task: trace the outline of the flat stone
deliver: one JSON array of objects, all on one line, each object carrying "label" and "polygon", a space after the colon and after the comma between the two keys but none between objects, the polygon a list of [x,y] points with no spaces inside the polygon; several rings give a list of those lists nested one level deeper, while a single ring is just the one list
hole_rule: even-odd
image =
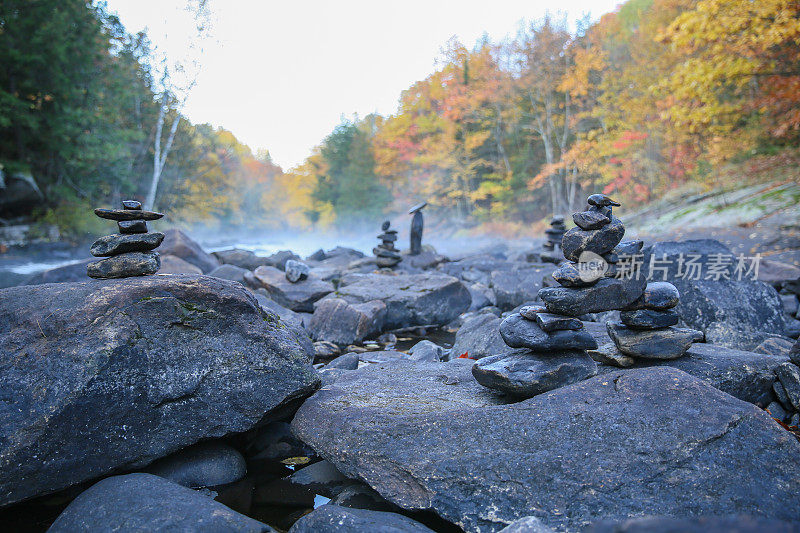
[{"label": "flat stone", "polygon": [[783,387],[791,404],[796,410],[800,411],[800,369],[792,363],[787,362],[782,364],[775,369],[775,373]]},{"label": "flat stone", "polygon": [[579,330],[583,328],[583,323],[577,318],[543,312],[536,313],[535,320],[538,326],[545,332],[552,332],[562,330]]},{"label": "flat stone", "polygon": [[67,533],[97,531],[135,532],[158,531],[188,532],[193,531],[213,531],[235,533],[262,533],[275,531],[267,525],[234,511],[222,504],[198,492],[150,474],[137,473],[107,478],[93,485],[70,503],[47,531],[54,533]]},{"label": "flat stone", "polygon": [[292,526],[288,533],[370,533],[374,532],[389,533],[433,533],[433,531],[422,524],[400,514],[382,511],[352,508],[331,504],[326,504],[305,515]]},{"label": "flat stone", "polygon": [[294,333],[274,315],[263,312],[251,294],[239,284],[205,276],[172,275],[116,280],[26,286],[0,290],[0,421],[0,506],[53,492],[124,469],[138,468],[200,441],[246,431],[285,414],[287,409],[317,388],[319,381]]},{"label": "flat stone", "polygon": [[151,232],[153,233],[135,234],[114,234],[101,237],[94,242],[90,248],[90,252],[93,256],[100,257],[107,257],[129,252],[145,252],[150,251],[158,247],[164,239],[164,234],[159,232]]},{"label": "flat stone", "polygon": [[305,280],[292,284],[286,277],[284,272],[275,267],[267,266],[260,266],[254,272],[254,276],[269,293],[271,298],[282,306],[297,312],[314,312],[314,303],[335,290],[332,283],[318,279],[314,276],[310,276]]},{"label": "flat stone", "polygon": [[619,244],[624,235],[625,231],[623,223],[617,217],[612,217],[611,222],[600,229],[586,231],[579,228],[580,227],[573,228],[566,232],[562,240],[562,249],[565,259],[578,263],[581,253],[588,251],[601,255],[611,251]]},{"label": "flat stone", "polygon": [[580,330],[561,330],[550,333],[543,331],[537,323],[526,319],[517,313],[514,313],[505,318],[500,325],[500,334],[507,345],[513,348],[527,348],[539,352],[550,351],[596,349],[597,343],[590,333]]},{"label": "flat stone", "polygon": [[156,212],[141,210],[117,209],[108,209],[98,208],[93,211],[99,217],[105,219],[117,221],[144,220],[148,221],[157,220],[163,217],[164,214]]},{"label": "flat stone", "polygon": [[759,408],[739,400],[679,370],[663,367],[612,371],[523,401],[502,405],[501,398],[473,380],[470,362],[462,360],[445,363],[388,363],[350,371],[303,403],[292,423],[293,431],[333,464],[346,476],[361,479],[390,501],[406,510],[430,510],[467,531],[496,531],[532,512],[556,531],[579,531],[599,517],[617,521],[644,515],[692,516],[736,513],[796,521],[800,497],[800,443]]},{"label": "flat stone", "polygon": [[681,317],[673,310],[669,309],[665,311],[661,311],[648,309],[640,309],[631,311],[621,311],[620,318],[623,324],[631,328],[638,329],[658,329],[676,325]]},{"label": "flat stone", "polygon": [[140,234],[148,232],[148,227],[146,221],[142,220],[131,220],[129,221],[118,221],[119,233],[124,234]]},{"label": "flat stone", "polygon": [[583,351],[576,350],[540,355],[534,353],[504,354],[487,357],[476,362],[472,368],[472,374],[481,385],[516,397],[527,398],[592,377],[597,374],[597,364]]},{"label": "flat stone", "polygon": [[636,364],[637,360],[627,355],[620,353],[612,341],[607,343],[600,344],[598,348],[594,350],[588,350],[587,353],[593,360],[604,365],[607,365],[619,368],[626,368],[634,366]]},{"label": "flat stone", "polygon": [[260,266],[268,265],[275,266],[270,258],[258,256],[252,251],[238,248],[234,248],[213,252],[211,253],[221,264],[229,264],[249,270],[254,270]]},{"label": "flat stone", "polygon": [[127,210],[141,210],[142,206],[141,202],[134,200],[126,200],[122,201],[123,208]]},{"label": "flat stone", "polygon": [[639,358],[652,359],[674,359],[682,356],[696,339],[697,331],[689,329],[672,327],[655,330],[630,329],[621,323],[608,322],[606,326],[610,337],[620,351],[624,354]]},{"label": "flat stone", "polygon": [[528,305],[520,308],[518,311],[520,315],[529,320],[536,321],[538,313],[547,312],[546,308],[542,305]]},{"label": "flat stone", "polygon": [[640,297],[645,287],[646,279],[642,275],[640,279],[603,278],[591,287],[581,288],[553,287],[544,288],[539,291],[539,296],[545,303],[548,310],[553,313],[575,316],[624,308]]},{"label": "flat stone", "polygon": [[148,466],[145,471],[186,487],[195,488],[212,487],[232,483],[241,479],[247,474],[247,467],[244,457],[235,449],[228,445],[221,442],[204,442],[189,447],[159,460]]},{"label": "flat stone", "polygon": [[582,279],[579,271],[575,264],[570,262],[565,262],[551,274],[552,276],[559,285],[572,288],[579,287],[586,287],[594,285],[599,279],[588,281]]},{"label": "flat stone", "polygon": [[660,281],[648,283],[641,297],[624,309],[629,310],[641,309],[666,310],[676,307],[680,302],[680,294],[678,290],[672,283]]},{"label": "flat stone", "polygon": [[310,271],[309,267],[305,264],[296,260],[291,259],[286,261],[285,266],[285,275],[288,281],[292,283],[297,283],[297,282],[308,278]]},{"label": "flat stone", "polygon": [[92,278],[103,279],[121,278],[150,275],[154,274],[160,269],[160,264],[159,253],[150,251],[152,252],[130,252],[121,254],[94,262],[87,265],[87,275]]},{"label": "flat stone", "polygon": [[599,229],[612,221],[609,218],[597,211],[585,211],[581,212],[573,213],[572,217],[575,224],[580,228],[584,230],[592,230]]}]

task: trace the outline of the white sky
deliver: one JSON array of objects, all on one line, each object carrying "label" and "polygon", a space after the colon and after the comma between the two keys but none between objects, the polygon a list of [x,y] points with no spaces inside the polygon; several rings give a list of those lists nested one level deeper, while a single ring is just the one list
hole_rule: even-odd
[{"label": "white sky", "polygon": [[[213,13],[213,37],[205,42],[201,73],[183,111],[193,122],[225,127],[253,149],[268,148],[275,162],[287,169],[302,162],[309,153],[339,123],[342,115],[377,113],[386,115],[395,112],[401,91],[430,74],[443,45],[454,35],[470,48],[485,32],[494,42],[516,33],[521,19],[539,19],[548,9],[565,11],[571,21],[588,12],[595,18],[613,9],[621,0],[562,0],[556,3],[537,0],[322,0],[311,1],[273,0],[210,0]],[[116,12],[130,33],[147,28],[152,41],[171,57],[185,55],[184,45],[190,28],[183,8],[186,0],[108,0],[109,10]]]}]

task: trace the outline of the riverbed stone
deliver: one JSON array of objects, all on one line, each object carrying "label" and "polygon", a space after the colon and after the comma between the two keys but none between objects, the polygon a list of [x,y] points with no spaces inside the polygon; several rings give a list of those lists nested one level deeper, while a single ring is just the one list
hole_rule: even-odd
[{"label": "riverbed stone", "polygon": [[316,308],[309,324],[309,330],[314,340],[330,341],[340,346],[345,346],[360,342],[369,337],[374,337],[381,333],[386,317],[386,304],[380,300],[352,304],[341,298],[333,298],[320,301]]},{"label": "riverbed stone", "polygon": [[508,346],[504,341],[499,331],[501,319],[494,315],[486,313],[473,316],[465,320],[456,333],[455,339],[451,351],[451,360],[464,354],[473,359],[480,359],[488,356],[505,353],[511,353],[516,350]]},{"label": "riverbed stone", "polygon": [[212,487],[232,483],[241,479],[247,474],[247,468],[245,459],[237,450],[226,444],[221,442],[210,441],[196,444],[156,461],[147,467],[145,471],[186,487],[195,488]]},{"label": "riverbed stone", "polygon": [[432,510],[467,531],[496,531],[536,509],[538,518],[553,529],[576,531],[600,517],[617,520],[644,515],[721,515],[733,512],[793,521],[800,501],[800,443],[759,408],[739,400],[679,370],[663,367],[614,371],[505,406],[499,397],[477,393],[469,362],[447,362],[375,365],[350,372],[306,401],[293,419],[293,431],[347,476],[361,479],[395,504],[409,510]]},{"label": "riverbed stone", "polygon": [[573,213],[572,218],[577,227],[583,230],[596,230],[610,223],[611,221],[608,217],[597,211],[585,211]]},{"label": "riverbed stone", "polygon": [[141,473],[106,478],[90,487],[69,504],[48,530],[51,533],[66,533],[98,531],[113,531],[123,533],[150,531],[169,531],[179,533],[187,533],[195,531],[214,531],[236,533],[258,533],[275,532],[271,527],[239,513],[198,492],[153,475]]},{"label": "riverbed stone", "polygon": [[521,353],[496,355],[484,358],[474,364],[472,374],[479,383],[488,388],[502,392],[514,397],[527,398],[597,375],[597,364],[582,350],[572,350],[553,354]]},{"label": "riverbed stone", "polygon": [[124,253],[96,261],[88,264],[86,268],[87,274],[90,278],[102,279],[123,278],[135,276],[145,276],[154,274],[160,269],[160,262],[159,253],[150,251],[152,252],[132,252]]},{"label": "riverbed stone", "polygon": [[676,325],[680,317],[676,312],[670,309],[665,311],[646,309],[640,309],[631,311],[621,311],[620,318],[623,324],[631,328],[638,329],[657,329]]},{"label": "riverbed stone", "polygon": [[148,227],[146,221],[142,220],[131,220],[129,221],[118,221],[118,229],[121,234],[142,234],[148,232]]},{"label": "riverbed stone", "polygon": [[254,276],[269,293],[271,298],[284,307],[297,312],[314,312],[314,303],[335,290],[333,284],[328,281],[324,281],[311,275],[305,280],[295,283],[290,282],[286,277],[284,272],[275,267],[267,266],[260,266],[254,272]]},{"label": "riverbed stone", "polygon": [[792,363],[783,363],[774,370],[785,391],[788,398],[792,406],[800,412],[800,369]]},{"label": "riverbed stone", "polygon": [[560,315],[544,312],[537,312],[535,318],[535,320],[538,326],[544,331],[549,333],[560,330],[579,330],[583,328],[583,323],[577,318]]},{"label": "riverbed stone", "polygon": [[653,330],[631,329],[620,323],[607,322],[607,329],[610,337],[620,351],[625,354],[635,357],[649,359],[674,359],[682,356],[697,338],[698,332],[692,329],[671,327]]},{"label": "riverbed stone", "polygon": [[390,512],[351,508],[332,504],[326,504],[305,515],[292,526],[288,533],[373,533],[377,532],[386,533],[433,533],[433,531],[420,523],[402,515]]},{"label": "riverbed stone", "polygon": [[597,343],[590,333],[580,330],[557,330],[549,333],[544,331],[537,323],[524,318],[519,313],[514,313],[505,318],[500,325],[500,334],[507,345],[513,348],[527,348],[539,352],[544,352],[554,350],[574,350],[597,349]]},{"label": "riverbed stone", "polygon": [[180,258],[196,266],[201,269],[203,273],[208,273],[220,266],[220,262],[212,255],[204,251],[200,245],[180,229],[172,228],[164,231],[164,239],[159,249],[160,253],[165,254],[170,254]]},{"label": "riverbed stone", "polygon": [[17,287],[0,290],[0,420],[0,506],[56,491],[125,468],[136,469],[196,442],[245,431],[280,415],[316,388],[319,381],[294,333],[274,315],[263,312],[253,297],[239,284],[205,276],[175,275]]},{"label": "riverbed stone", "polygon": [[292,283],[296,283],[302,280],[307,279],[310,272],[308,265],[299,261],[292,259],[288,259],[285,264],[285,273],[287,280]]},{"label": "riverbed stone", "polygon": [[603,278],[591,287],[582,288],[554,287],[545,288],[539,291],[539,296],[544,302],[550,312],[572,316],[580,316],[586,314],[623,308],[636,300],[644,290],[646,281],[643,276],[642,279]]},{"label": "riverbed stone", "polygon": [[496,270],[491,272],[489,284],[495,296],[495,305],[506,312],[528,302],[536,301],[539,289],[544,286],[544,279],[553,272],[553,265],[532,266],[527,264],[522,266]]},{"label": "riverbed stone", "polygon": [[624,309],[629,310],[644,309],[659,310],[666,310],[676,307],[680,302],[680,294],[678,290],[672,283],[661,281],[657,282],[648,282],[641,297]]},{"label": "riverbed stone", "polygon": [[586,231],[578,227],[571,229],[564,234],[562,241],[562,249],[565,259],[578,263],[581,253],[588,251],[601,255],[611,251],[620,243],[625,233],[625,229],[623,224],[617,217],[612,217],[611,223],[603,226],[599,229]]},{"label": "riverbed stone", "polygon": [[219,278],[237,282],[243,285],[245,284],[245,276],[248,271],[240,267],[230,264],[223,264],[208,273],[208,275]]},{"label": "riverbed stone", "polygon": [[552,276],[558,284],[564,287],[587,287],[595,284],[599,280],[589,280],[587,281],[581,278],[580,273],[575,263],[565,262],[552,273]]}]

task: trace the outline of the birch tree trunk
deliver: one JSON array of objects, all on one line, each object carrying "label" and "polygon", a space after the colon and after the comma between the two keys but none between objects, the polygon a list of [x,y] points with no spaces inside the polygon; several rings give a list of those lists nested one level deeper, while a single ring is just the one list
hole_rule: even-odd
[{"label": "birch tree trunk", "polygon": [[162,148],[162,136],[164,124],[168,110],[167,101],[167,94],[164,93],[159,111],[154,142],[154,153],[153,172],[150,187],[145,200],[144,209],[148,210],[152,210],[154,206],[158,187],[163,169],[172,146],[180,119],[180,114],[176,112],[176,116],[172,123],[166,143]]}]

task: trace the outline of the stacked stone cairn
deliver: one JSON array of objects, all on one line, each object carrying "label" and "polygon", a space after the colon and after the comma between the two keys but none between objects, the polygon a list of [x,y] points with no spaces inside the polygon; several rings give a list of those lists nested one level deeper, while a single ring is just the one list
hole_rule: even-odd
[{"label": "stacked stone cairn", "polygon": [[93,256],[105,258],[87,265],[87,273],[89,277],[102,279],[131,277],[155,274],[160,267],[159,253],[153,251],[163,242],[164,234],[159,232],[148,232],[147,221],[157,220],[164,216],[160,213],[142,210],[140,202],[133,200],[122,201],[123,209],[95,209],[95,214],[100,218],[117,221],[119,233],[105,236],[98,239],[92,244],[90,251]]},{"label": "stacked stone cairn", "polygon": [[560,251],[562,239],[566,231],[566,227],[563,216],[559,215],[553,217],[550,223],[550,228],[545,229],[546,241],[543,245],[545,251],[541,256],[543,262],[558,263],[563,260],[563,256]]},{"label": "stacked stone cairn", "polygon": [[378,236],[382,243],[372,249],[377,259],[377,266],[383,268],[392,268],[401,262],[402,258],[400,251],[396,249],[394,244],[397,239],[397,230],[390,229],[390,221],[383,221],[382,228],[383,233]]}]

